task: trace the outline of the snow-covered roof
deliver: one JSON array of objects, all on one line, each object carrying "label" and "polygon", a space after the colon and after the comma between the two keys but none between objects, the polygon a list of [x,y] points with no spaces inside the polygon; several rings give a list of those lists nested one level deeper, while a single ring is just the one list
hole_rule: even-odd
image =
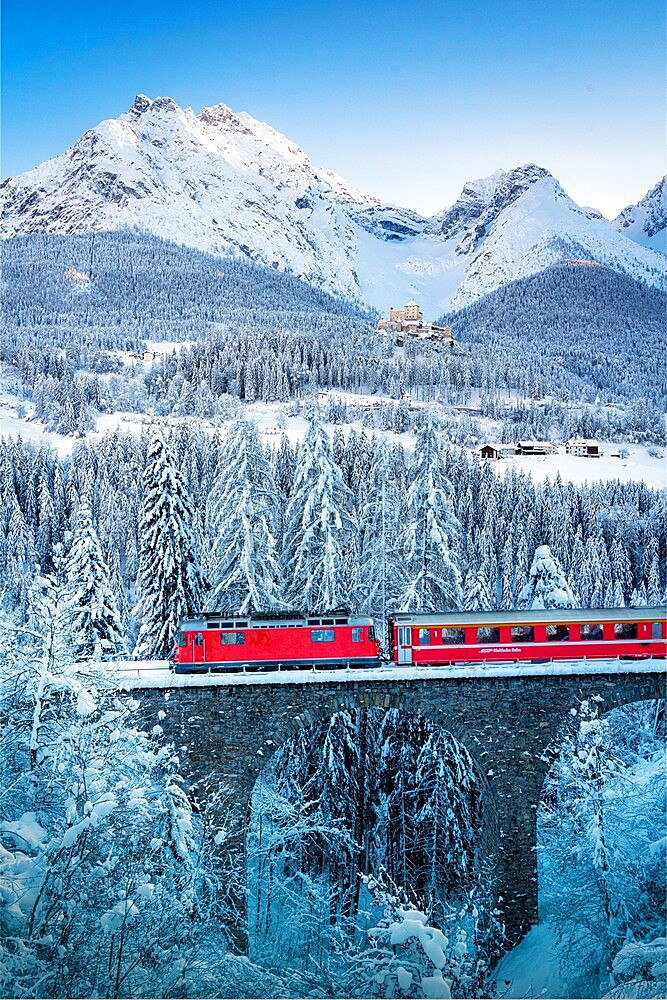
[{"label": "snow-covered roof", "polygon": [[453,625],[466,626],[541,624],[547,623],[604,622],[629,622],[654,621],[667,617],[667,607],[662,606],[657,608],[579,609],[564,609],[560,608],[535,610],[473,611],[450,611],[438,613],[415,614],[408,612],[396,613],[390,617],[399,624],[432,625],[441,624],[447,626]]}]

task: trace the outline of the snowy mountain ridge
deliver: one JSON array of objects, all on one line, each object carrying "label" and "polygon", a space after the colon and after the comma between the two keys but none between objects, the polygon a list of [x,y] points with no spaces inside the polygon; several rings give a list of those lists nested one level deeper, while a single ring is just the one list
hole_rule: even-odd
[{"label": "snowy mountain ridge", "polygon": [[[556,179],[544,168],[530,164],[467,183],[455,204],[428,220],[409,210],[384,204],[331,171],[315,167],[302,149],[269,125],[221,104],[200,111],[180,108],[172,98],[137,96],[131,108],[117,119],[108,119],[84,134],[68,151],[0,185],[3,237],[34,233],[69,234],[135,228],[217,255],[239,254],[296,276],[336,294],[365,301],[384,311],[391,305],[416,297],[428,315],[463,306],[510,281],[534,274],[557,261],[570,258],[596,261],[649,285],[665,286],[664,257],[654,249],[665,220],[642,202],[630,222],[613,226],[593,211],[580,208],[565,193]],[[650,224],[652,246],[634,237],[636,227]]]},{"label": "snowy mountain ridge", "polygon": [[665,253],[667,249],[666,241],[667,233],[667,174],[635,205],[628,206],[613,220],[612,224],[616,230],[641,245]]}]

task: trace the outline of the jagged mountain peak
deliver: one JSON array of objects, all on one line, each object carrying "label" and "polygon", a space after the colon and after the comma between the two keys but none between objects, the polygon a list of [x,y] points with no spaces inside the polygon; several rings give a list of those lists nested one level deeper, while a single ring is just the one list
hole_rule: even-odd
[{"label": "jagged mountain peak", "polygon": [[612,225],[619,232],[643,246],[663,252],[667,252],[667,174],[635,205],[627,206],[613,221]]},{"label": "jagged mountain peak", "polygon": [[152,106],[153,101],[144,94],[138,94],[127,114],[137,118]]},{"label": "jagged mountain peak", "polygon": [[455,203],[433,218],[432,229],[447,240],[461,235],[456,252],[467,255],[473,254],[501,213],[521,197],[535,184],[545,182],[556,195],[566,197],[559,184],[547,169],[531,163],[507,171],[500,169],[487,177],[467,182]]}]

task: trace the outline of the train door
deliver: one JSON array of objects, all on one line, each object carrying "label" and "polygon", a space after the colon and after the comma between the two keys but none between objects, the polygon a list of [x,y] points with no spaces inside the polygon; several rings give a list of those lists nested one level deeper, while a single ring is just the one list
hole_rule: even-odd
[{"label": "train door", "polygon": [[412,649],[411,626],[398,626],[397,631],[398,635],[397,640],[397,664],[412,664]]},{"label": "train door", "polygon": [[203,633],[197,632],[191,636],[192,646],[192,662],[197,663],[205,662],[205,642]]}]

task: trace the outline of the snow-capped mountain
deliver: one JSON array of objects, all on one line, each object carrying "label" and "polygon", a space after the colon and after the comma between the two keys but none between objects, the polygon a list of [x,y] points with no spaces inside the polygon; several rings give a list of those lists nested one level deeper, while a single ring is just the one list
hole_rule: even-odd
[{"label": "snow-capped mountain", "polygon": [[667,250],[667,174],[637,204],[626,207],[617,217],[612,224],[617,231],[641,245],[665,253]]},{"label": "snow-capped mountain", "polygon": [[428,220],[406,209],[385,205],[332,172],[314,166],[302,149],[270,126],[220,104],[195,113],[166,98],[151,100],[140,94],[128,112],[85,133],[69,150],[36,168],[4,182],[1,187],[3,236],[41,232],[68,234],[133,227],[215,254],[241,253],[278,270],[286,270],[334,293],[360,298],[382,310],[415,297],[431,317],[447,308],[463,306],[509,281],[531,275],[562,259],[592,259],[652,285],[664,282],[664,259],[656,251],[633,242],[594,212],[577,207],[547,170],[531,164],[467,184],[456,204]]}]

